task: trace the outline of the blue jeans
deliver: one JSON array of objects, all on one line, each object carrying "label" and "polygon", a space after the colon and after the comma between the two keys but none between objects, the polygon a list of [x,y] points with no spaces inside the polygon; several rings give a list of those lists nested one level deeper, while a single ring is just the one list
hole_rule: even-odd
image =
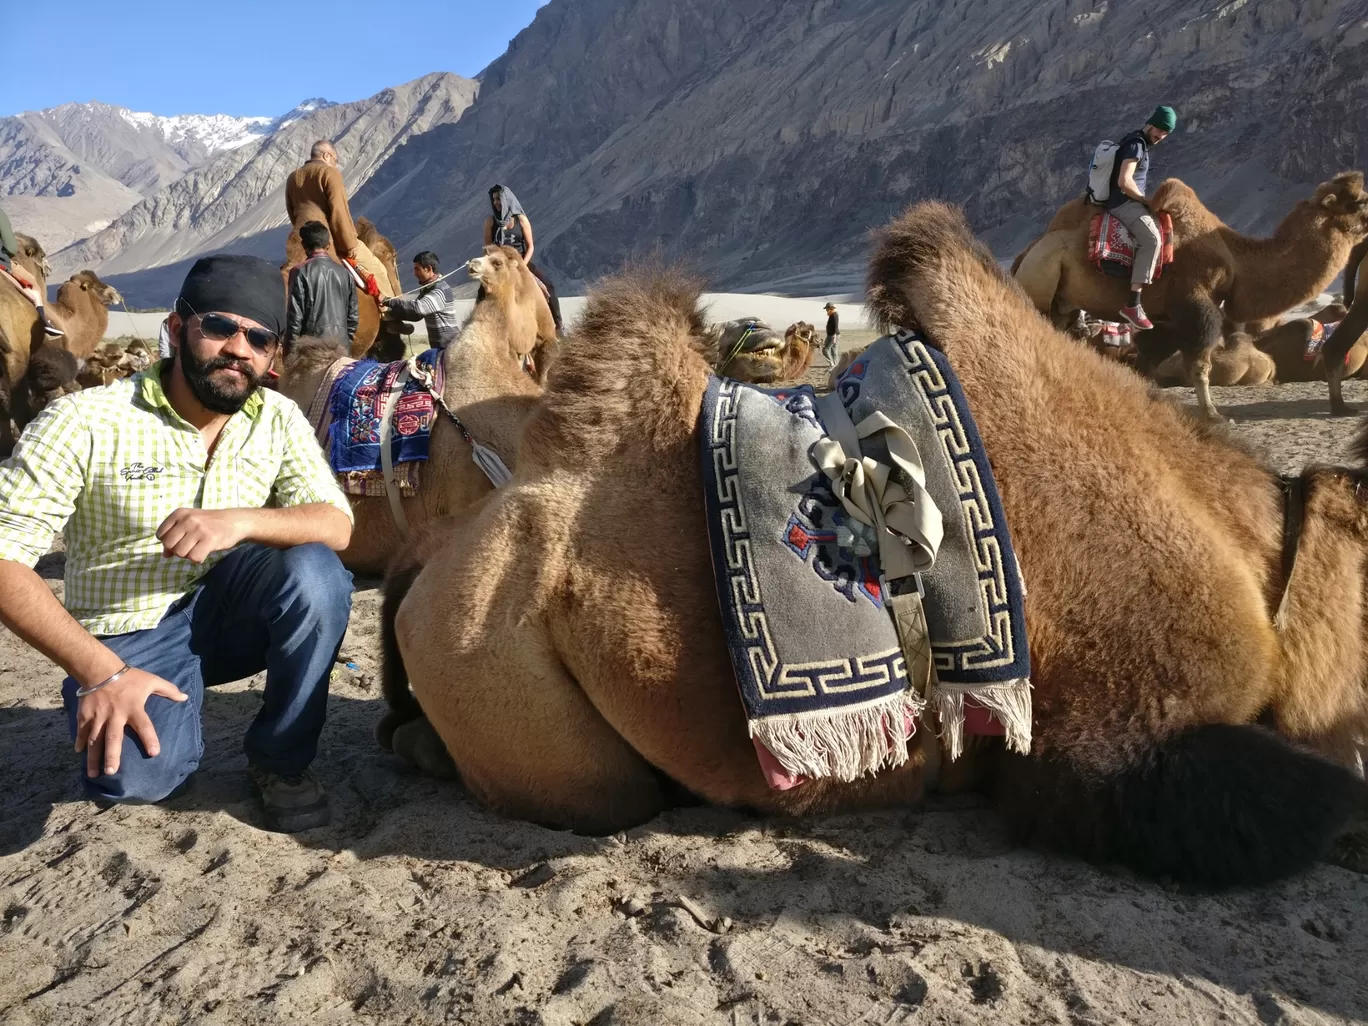
[{"label": "blue jeans", "polygon": [[[89,798],[107,801],[158,802],[196,770],[202,755],[201,715],[204,687],[241,680],[265,669],[264,705],[245,734],[245,747],[249,763],[282,775],[299,775],[313,762],[325,717],[331,669],[349,621],[352,577],[331,549],[316,543],[283,550],[252,544],[237,547],[200,580],[195,590],[174,604],[156,627],[101,639],[128,664],[168,680],[189,696],[182,704],[153,694],[144,706],[160,740],[161,754],[149,758],[131,730],[126,730],[118,772],[91,779],[85,775],[85,754],[81,754],[81,776]],[[71,737],[76,738],[77,683],[68,677],[62,686]]]}]

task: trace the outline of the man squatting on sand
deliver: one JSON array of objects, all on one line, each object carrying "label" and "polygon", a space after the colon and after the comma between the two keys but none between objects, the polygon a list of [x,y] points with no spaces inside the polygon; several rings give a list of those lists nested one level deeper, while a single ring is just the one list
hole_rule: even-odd
[{"label": "man squatting on sand", "polygon": [[[351,578],[336,555],[351,539],[352,515],[303,414],[293,402],[262,386],[285,326],[284,290],[278,268],[253,256],[216,256],[199,259],[186,278],[169,320],[173,356],[126,380],[64,397],[51,404],[28,426],[10,459],[0,463],[0,622],[68,672],[62,691],[70,732],[85,768],[84,792],[97,803],[158,802],[180,791],[198,766],[203,750],[200,713],[204,689],[266,671],[262,708],[244,736],[250,776],[272,828],[289,832],[324,825],[330,818],[326,795],[309,768],[324,724],[330,672],[351,612]],[[67,548],[64,609],[32,568],[63,529]]]}]

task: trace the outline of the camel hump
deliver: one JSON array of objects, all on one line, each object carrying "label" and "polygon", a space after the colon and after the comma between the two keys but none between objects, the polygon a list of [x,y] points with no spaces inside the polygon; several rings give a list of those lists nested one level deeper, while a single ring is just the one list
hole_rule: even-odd
[{"label": "camel hump", "polygon": [[1122,863],[1149,875],[1201,886],[1243,886],[1260,884],[1306,870],[1326,853],[1363,802],[1363,785],[1351,772],[1303,750],[1271,732],[1249,725],[1209,724],[1188,729],[1161,740],[1121,764],[1108,767],[1076,765],[1067,754],[1014,758],[1001,775],[998,805],[1017,831],[1039,842],[1056,844],[1090,860]]},{"label": "camel hump", "polygon": [[1169,178],[1160,183],[1151,196],[1149,202],[1152,210],[1173,213],[1182,212],[1193,207],[1206,211],[1205,208],[1194,189],[1178,178]]}]

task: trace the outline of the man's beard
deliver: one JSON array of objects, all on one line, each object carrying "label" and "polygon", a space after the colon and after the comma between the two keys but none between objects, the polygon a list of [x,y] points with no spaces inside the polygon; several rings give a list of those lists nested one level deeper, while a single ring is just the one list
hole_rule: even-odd
[{"label": "man's beard", "polygon": [[[184,377],[193,395],[206,408],[215,413],[230,415],[237,413],[255,391],[263,385],[265,377],[255,373],[248,361],[224,354],[204,361],[197,357],[188,343],[186,327],[182,326],[178,356]],[[242,373],[246,380],[239,388],[221,384],[211,379],[212,373],[225,368],[232,368]]]}]

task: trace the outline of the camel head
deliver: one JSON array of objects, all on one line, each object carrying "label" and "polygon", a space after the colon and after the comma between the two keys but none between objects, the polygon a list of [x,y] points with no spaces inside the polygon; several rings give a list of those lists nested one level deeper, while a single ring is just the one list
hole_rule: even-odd
[{"label": "camel head", "polygon": [[1329,218],[1331,223],[1336,230],[1357,240],[1368,237],[1368,194],[1364,187],[1364,176],[1362,172],[1342,172],[1317,188],[1314,201],[1320,212]]},{"label": "camel head", "polygon": [[23,258],[46,279],[51,275],[51,266],[48,260],[44,248],[33,237],[22,233],[16,233],[16,240],[19,245],[19,252],[16,256]]},{"label": "camel head", "polygon": [[502,317],[505,333],[513,353],[520,360],[530,354],[539,342],[554,342],[555,331],[548,304],[539,284],[516,249],[488,244],[481,255],[470,260],[466,265],[469,276],[480,283],[483,292],[471,320],[497,315]]},{"label": "camel head", "polygon": [[785,339],[759,318],[741,318],[726,322],[716,329],[718,359],[717,372],[727,377],[751,383],[762,384],[782,380],[785,372]]},{"label": "camel head", "polygon": [[122,296],[115,288],[102,282],[94,272],[88,269],[77,272],[62,287],[63,291],[71,284],[81,291],[91,293],[96,300],[106,307],[123,302]]}]

